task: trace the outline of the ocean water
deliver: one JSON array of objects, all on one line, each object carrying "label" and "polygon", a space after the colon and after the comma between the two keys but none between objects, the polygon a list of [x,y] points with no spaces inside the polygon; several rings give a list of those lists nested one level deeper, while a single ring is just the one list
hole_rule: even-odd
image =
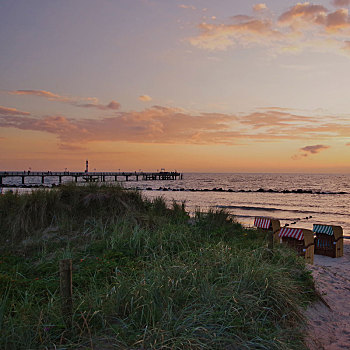
[{"label": "ocean water", "polygon": [[213,174],[191,173],[185,174],[183,180],[160,182],[127,183],[127,187],[137,187],[143,190],[144,195],[150,199],[161,195],[169,204],[173,201],[184,202],[188,211],[193,212],[198,209],[205,211],[209,209],[224,209],[235,216],[236,220],[247,226],[253,226],[255,216],[263,216],[272,217],[280,220],[283,227],[286,223],[291,227],[312,229],[313,224],[320,224],[339,225],[343,227],[344,235],[350,235],[350,174],[338,175],[332,174]]},{"label": "ocean water", "polygon": [[[182,180],[170,181],[137,181],[122,182],[126,188],[139,188],[147,198],[152,198],[162,196],[170,204],[174,200],[180,203],[184,201],[188,211],[192,213],[196,210],[206,211],[210,209],[224,209],[235,216],[236,220],[247,226],[253,226],[254,216],[263,216],[272,217],[280,220],[282,226],[287,224],[291,227],[311,229],[313,224],[329,224],[342,226],[345,235],[350,235],[350,174],[273,174],[239,173],[235,174],[203,173],[185,173]],[[33,178],[31,183],[39,183],[40,179]],[[30,189],[15,189],[21,192]]]}]

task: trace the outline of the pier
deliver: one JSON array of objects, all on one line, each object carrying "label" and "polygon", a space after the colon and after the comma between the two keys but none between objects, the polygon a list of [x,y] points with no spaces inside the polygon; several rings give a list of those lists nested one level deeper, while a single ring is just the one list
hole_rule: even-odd
[{"label": "pier", "polygon": [[0,186],[4,186],[3,179],[8,178],[18,178],[20,184],[24,185],[28,183],[28,179],[35,177],[40,179],[41,184],[45,184],[45,178],[56,178],[56,183],[61,184],[63,179],[67,180],[67,178],[73,182],[77,182],[79,181],[84,182],[129,181],[138,181],[175,180],[182,179],[183,174],[176,171],[172,172],[161,171],[159,172],[97,172],[90,172],[86,171],[82,172],[73,172],[65,171],[61,172],[41,171],[0,171]]}]

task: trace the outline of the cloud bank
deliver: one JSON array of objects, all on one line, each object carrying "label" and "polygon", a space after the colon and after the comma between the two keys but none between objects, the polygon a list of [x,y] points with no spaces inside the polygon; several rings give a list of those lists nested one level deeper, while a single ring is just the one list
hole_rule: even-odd
[{"label": "cloud bank", "polygon": [[[61,115],[32,116],[28,113],[5,107],[0,108],[0,127],[13,128],[24,130],[41,131],[55,135],[61,147],[73,149],[77,147],[82,147],[90,142],[121,141],[140,143],[188,144],[222,144],[233,145],[246,143],[250,140],[268,142],[291,140],[326,139],[338,137],[347,137],[350,133],[350,122],[345,120],[331,121],[330,117],[318,115],[314,116],[297,114],[282,108],[275,107],[265,108],[246,114],[199,113],[193,114],[179,108],[173,108],[161,106],[154,106],[140,111],[126,111],[112,110],[112,115],[107,116],[99,115],[94,118],[86,118],[76,119]],[[303,154],[314,154],[328,147],[323,145],[307,146],[302,149]]]},{"label": "cloud bank", "polygon": [[306,49],[335,52],[347,55],[349,46],[347,40],[350,35],[350,19],[348,9],[343,7],[350,5],[350,0],[334,0],[333,5],[341,8],[333,11],[322,5],[312,4],[308,2],[296,4],[285,11],[275,16],[268,11],[264,11],[266,4],[258,4],[253,7],[254,15],[239,14],[231,17],[229,23],[208,23],[204,22],[198,25],[199,34],[188,39],[189,43],[198,48],[209,50],[224,50],[237,47],[266,47],[280,53],[302,51]]}]

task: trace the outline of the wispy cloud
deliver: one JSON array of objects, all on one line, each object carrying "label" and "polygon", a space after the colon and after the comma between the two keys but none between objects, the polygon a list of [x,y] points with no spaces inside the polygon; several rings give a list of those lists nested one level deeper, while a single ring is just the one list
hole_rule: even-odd
[{"label": "wispy cloud", "polygon": [[[229,22],[212,24],[204,22],[198,25],[200,33],[188,39],[189,43],[194,46],[202,49],[213,50],[224,50],[238,46],[244,47],[249,46],[253,46],[266,47],[280,53],[297,52],[302,52],[303,50],[328,51],[345,54],[347,46],[344,42],[350,35],[350,18],[347,8],[342,8],[331,11],[322,5],[306,3],[298,3],[274,17],[269,11],[262,11],[265,4],[258,4],[253,7],[255,15],[237,14],[231,17]],[[335,4],[346,3],[339,0]]]},{"label": "wispy cloud", "polygon": [[93,97],[84,97],[66,96],[57,94],[49,91],[41,90],[15,90],[13,91],[8,91],[8,93],[12,95],[23,96],[23,95],[40,97],[52,101],[60,102],[69,104],[77,107],[88,108],[94,108],[102,110],[116,110],[120,108],[120,104],[116,101],[112,100],[111,102],[106,105],[101,104],[97,98]]},{"label": "wispy cloud", "polygon": [[0,116],[27,116],[31,114],[28,112],[26,112],[20,111],[15,108],[11,108],[0,106]]},{"label": "wispy cloud", "polygon": [[122,106],[116,101],[111,101],[109,104],[105,105],[97,103],[78,104],[76,104],[77,107],[90,108],[94,108],[102,110],[117,110]]},{"label": "wispy cloud", "polygon": [[179,8],[187,9],[196,10],[196,7],[192,5],[188,5],[183,4],[179,5]]},{"label": "wispy cloud", "polygon": [[292,159],[296,160],[307,157],[311,155],[317,154],[329,148],[330,148],[330,146],[318,144],[319,145],[304,146],[306,147],[300,148],[299,153],[293,156],[292,155]]},{"label": "wispy cloud", "polygon": [[73,151],[71,152],[86,150],[86,147],[82,147],[82,146],[76,144],[66,143],[59,143],[58,145],[59,149],[66,151]]},{"label": "wispy cloud", "polygon": [[152,98],[150,96],[146,95],[141,95],[141,97],[140,95],[138,99],[141,101],[146,102],[148,102],[152,100]]},{"label": "wispy cloud", "polygon": [[77,102],[82,100],[89,101],[96,103],[97,103],[97,99],[95,98],[82,98],[65,96],[53,93],[53,92],[42,90],[15,90],[13,91],[9,91],[8,93],[12,95],[27,95],[40,97],[45,98],[51,101],[55,101],[69,103],[77,103]]}]

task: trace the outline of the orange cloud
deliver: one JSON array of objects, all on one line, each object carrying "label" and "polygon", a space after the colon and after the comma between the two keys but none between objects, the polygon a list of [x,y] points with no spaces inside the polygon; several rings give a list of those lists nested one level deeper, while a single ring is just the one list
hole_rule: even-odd
[{"label": "orange cloud", "polygon": [[152,100],[152,98],[150,96],[146,95],[141,95],[141,97],[140,95],[138,99],[141,101],[146,102],[148,102]]},{"label": "orange cloud", "polygon": [[336,11],[327,15],[326,22],[325,24],[328,31],[336,31],[349,28],[350,26],[348,11],[347,9],[340,9]]},{"label": "orange cloud", "polygon": [[253,10],[257,12],[259,12],[267,9],[267,5],[264,3],[258,3],[260,4],[256,4],[253,6]]},{"label": "orange cloud", "polygon": [[[194,46],[201,48],[212,50],[226,50],[227,48],[236,44],[253,43],[260,45],[266,45],[267,42],[282,40],[282,35],[278,30],[273,29],[272,24],[269,20],[251,19],[243,20],[236,24],[215,24],[201,23],[199,26],[201,33],[199,36],[190,38],[187,40]],[[233,19],[239,21],[237,17]]]},{"label": "orange cloud", "polygon": [[3,116],[26,116],[31,114],[28,112],[24,112],[20,111],[15,108],[9,108],[1,106],[0,107],[0,115]]},{"label": "orange cloud", "polygon": [[255,112],[245,116],[241,122],[244,124],[248,124],[255,128],[267,127],[286,126],[290,127],[294,124],[300,122],[313,122],[315,118],[304,116],[294,115],[290,113],[279,111],[274,108],[266,111],[260,112]]},{"label": "orange cloud", "polygon": [[332,3],[334,6],[341,7],[346,6],[350,6],[350,0],[333,0]]},{"label": "orange cloud", "polygon": [[319,5],[315,5],[308,3],[299,3],[279,16],[279,23],[285,25],[286,24],[295,29],[300,29],[305,28],[326,30],[328,32],[335,32],[349,27],[350,23],[347,9],[341,9],[331,12],[323,6]]},{"label": "orange cloud", "polygon": [[116,111],[112,116],[91,118],[74,119],[59,115],[45,116],[28,116],[21,118],[14,114],[0,115],[0,127],[47,132],[56,135],[60,146],[68,148],[81,147],[90,142],[113,141],[122,141],[140,143],[187,144],[228,144],[232,145],[240,143],[244,140],[269,141],[305,139],[325,139],[341,137],[347,137],[350,133],[350,124],[348,120],[340,120],[329,124],[330,116],[315,116],[299,115],[278,107],[265,108],[258,111],[243,115],[208,113],[191,114],[179,108],[173,108],[158,106],[154,106],[141,111]]},{"label": "orange cloud", "polygon": [[[343,41],[350,36],[350,21],[348,10],[343,8],[332,12],[322,5],[313,4],[307,2],[303,3],[298,3],[282,13],[276,18],[269,14],[265,13],[265,18],[261,18],[260,14],[256,16],[239,15],[235,15],[230,18],[232,23],[211,24],[205,23],[199,24],[199,35],[188,38],[189,43],[194,46],[202,49],[213,50],[225,50],[231,47],[240,46],[256,46],[272,48],[278,53],[297,53],[307,50],[311,50],[319,52],[328,51],[334,53],[342,53],[347,52],[343,47]],[[255,10],[264,8],[263,4],[258,4],[254,6]]]},{"label": "orange cloud", "polygon": [[[29,117],[31,118],[20,119],[9,116],[0,117],[0,127],[11,127],[26,130],[34,130],[48,132],[56,135],[61,143],[68,144],[96,141],[118,141],[172,143],[192,143],[195,135],[200,132],[204,135],[199,139],[197,138],[195,142],[202,143],[212,142],[210,136],[212,132],[228,129],[228,124],[236,118],[228,115],[214,114],[189,115],[179,109],[156,106],[153,107],[140,112],[117,112],[116,116],[106,118],[90,119],[71,119],[61,116]],[[222,142],[229,142],[223,138]]]},{"label": "orange cloud", "polygon": [[307,2],[305,3],[299,3],[292,7],[287,11],[281,14],[279,18],[279,23],[288,23],[290,24],[297,20],[310,21],[310,20],[316,22],[319,17],[327,13],[328,11],[324,6],[320,5],[314,5]]}]

